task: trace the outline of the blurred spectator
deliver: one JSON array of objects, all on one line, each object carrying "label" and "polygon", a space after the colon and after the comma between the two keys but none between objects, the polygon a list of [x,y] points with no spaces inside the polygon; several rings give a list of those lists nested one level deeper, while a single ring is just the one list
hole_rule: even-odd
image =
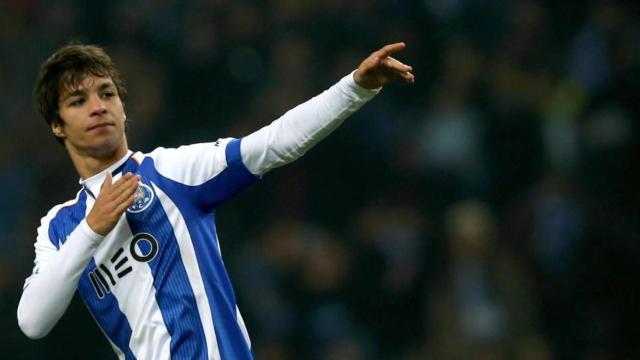
[{"label": "blurred spectator", "polygon": [[441,79],[436,85],[426,112],[424,122],[418,141],[419,158],[426,170],[427,177],[445,187],[447,183],[453,183],[455,193],[470,196],[478,196],[486,193],[487,175],[486,152],[484,148],[486,127],[480,113],[475,108],[472,97],[479,80],[481,60],[477,51],[465,40],[459,39],[451,42],[445,51],[444,61]]},{"label": "blurred spectator", "polygon": [[464,201],[454,204],[447,212],[445,222],[447,257],[438,273],[442,274],[430,292],[432,298],[427,322],[431,336],[427,343],[427,353],[434,358],[441,359],[468,358],[491,359],[510,359],[517,353],[514,345],[535,333],[533,306],[530,300],[530,288],[522,262],[505,247],[498,247],[499,243],[495,217],[486,204],[476,201]]},{"label": "blurred spectator", "polygon": [[427,247],[427,222],[417,209],[409,204],[398,203],[386,198],[362,209],[356,218],[355,227],[354,276],[351,290],[354,301],[354,311],[368,327],[375,333],[381,357],[403,354],[414,345],[416,337],[424,332],[421,321],[423,310],[420,299],[425,273],[425,254]]}]

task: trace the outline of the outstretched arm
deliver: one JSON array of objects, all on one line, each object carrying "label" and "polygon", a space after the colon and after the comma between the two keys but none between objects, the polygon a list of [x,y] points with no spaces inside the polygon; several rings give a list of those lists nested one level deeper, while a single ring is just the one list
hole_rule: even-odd
[{"label": "outstretched arm", "polygon": [[241,151],[243,161],[252,174],[261,175],[272,169],[286,164],[298,158],[334,130],[349,116],[377,94],[383,86],[398,78],[402,78],[409,83],[413,83],[416,77],[411,73],[412,68],[391,57],[391,55],[405,48],[404,42],[388,45],[373,53],[365,59],[355,71],[321,94],[289,111],[269,125],[247,136],[242,140]]}]

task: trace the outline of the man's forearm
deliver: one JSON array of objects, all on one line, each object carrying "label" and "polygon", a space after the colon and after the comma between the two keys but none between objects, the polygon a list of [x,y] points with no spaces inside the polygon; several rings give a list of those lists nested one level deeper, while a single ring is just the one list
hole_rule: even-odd
[{"label": "man's forearm", "polygon": [[379,89],[373,90],[365,89],[354,82],[353,73],[346,76],[333,86],[319,95],[292,109],[271,124],[243,138],[241,146],[242,161],[253,174],[261,175],[272,169],[286,164],[297,159],[312,147],[338,127],[349,115],[356,111],[377,94]]},{"label": "man's forearm", "polygon": [[84,219],[77,228],[72,232],[67,240],[60,248],[52,260],[41,268],[29,280],[24,290],[18,306],[18,320],[20,328],[29,338],[40,338],[46,336],[60,318],[68,306],[77,287],[80,277],[94,253],[102,237],[91,230]]}]

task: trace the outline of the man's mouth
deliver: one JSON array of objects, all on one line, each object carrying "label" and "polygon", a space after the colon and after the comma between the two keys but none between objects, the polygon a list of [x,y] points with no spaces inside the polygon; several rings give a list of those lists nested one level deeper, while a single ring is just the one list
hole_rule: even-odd
[{"label": "man's mouth", "polygon": [[112,126],[112,124],[108,123],[104,122],[106,123],[99,123],[94,125],[90,127],[89,127],[87,131],[97,130],[105,128],[109,126]]}]

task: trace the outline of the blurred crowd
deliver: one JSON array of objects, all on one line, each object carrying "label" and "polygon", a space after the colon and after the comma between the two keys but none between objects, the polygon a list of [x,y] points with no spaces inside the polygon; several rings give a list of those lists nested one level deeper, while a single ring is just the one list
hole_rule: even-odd
[{"label": "blurred crowd", "polygon": [[640,128],[640,6],[633,1],[435,0],[268,1],[196,0],[79,1],[5,0],[0,2],[0,207],[0,349],[7,358],[114,358],[111,348],[77,298],[57,328],[46,339],[33,342],[19,333],[15,313],[24,280],[31,272],[38,220],[54,205],[72,198],[79,187],[77,175],[66,155],[33,109],[31,91],[39,65],[57,48],[73,40],[104,45],[123,73],[130,96],[125,108],[131,123],[128,132],[130,148],[142,151],[245,135],[272,121],[293,106],[322,91],[356,68],[365,56],[388,42],[405,41],[409,47],[397,57],[414,67],[416,86],[399,83],[389,86],[320,145],[297,162],[267,175],[262,181],[218,210],[217,217],[222,252],[259,359],[639,359],[640,282],[634,277],[640,258]]}]

